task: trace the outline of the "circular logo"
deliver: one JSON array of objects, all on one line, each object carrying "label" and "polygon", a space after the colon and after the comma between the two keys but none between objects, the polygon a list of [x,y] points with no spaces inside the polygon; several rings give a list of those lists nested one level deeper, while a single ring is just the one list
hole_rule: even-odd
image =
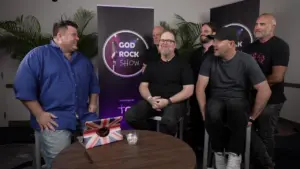
[{"label": "circular logo", "polygon": [[251,32],[248,28],[248,27],[242,24],[238,23],[230,23],[232,24],[228,24],[223,27],[231,27],[235,28],[238,38],[238,40],[237,45],[236,43],[238,49],[240,49],[244,46],[246,46],[251,43],[253,42],[253,37]]},{"label": "circular logo", "polygon": [[135,76],[142,72],[143,63],[141,57],[142,53],[148,49],[148,45],[142,36],[137,33],[133,31],[127,30],[121,30],[114,33],[108,37],[104,44],[102,52],[102,56],[105,64],[108,69],[114,74],[118,76],[126,78]]}]

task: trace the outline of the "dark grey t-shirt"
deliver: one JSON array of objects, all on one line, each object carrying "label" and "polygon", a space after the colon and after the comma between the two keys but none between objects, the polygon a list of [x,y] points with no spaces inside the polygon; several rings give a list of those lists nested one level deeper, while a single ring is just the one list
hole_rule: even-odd
[{"label": "dark grey t-shirt", "polygon": [[209,91],[210,97],[225,98],[248,98],[249,92],[251,87],[262,82],[266,80],[265,76],[257,63],[252,57],[252,56],[242,52],[238,51],[236,54],[231,60],[225,61],[222,58],[211,55],[206,58],[201,67],[199,74],[205,76],[209,77]]}]

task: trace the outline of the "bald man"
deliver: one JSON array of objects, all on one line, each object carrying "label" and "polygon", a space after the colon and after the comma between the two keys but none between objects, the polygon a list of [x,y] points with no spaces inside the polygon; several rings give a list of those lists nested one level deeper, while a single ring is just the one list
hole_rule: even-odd
[{"label": "bald man", "polygon": [[[274,135],[279,115],[279,114],[286,99],[284,92],[284,76],[288,66],[290,53],[289,50],[289,45],[285,41],[278,37],[274,34],[276,26],[276,20],[273,15],[268,13],[264,13],[258,17],[254,30],[254,34],[257,40],[245,48],[244,52],[251,54],[257,62],[265,75],[270,86],[272,91],[272,94],[269,100],[267,105],[261,115],[257,119],[253,119],[253,129],[258,131],[256,132],[251,132],[254,134],[252,143],[255,153],[260,160],[263,164],[265,168],[271,168],[275,167],[271,164],[268,164],[273,157],[274,153]],[[256,137],[255,133],[260,137]],[[266,149],[268,153],[265,153]]]},{"label": "bald man", "polygon": [[145,69],[145,66],[151,62],[156,61],[160,59],[158,48],[159,43],[161,34],[163,33],[164,29],[162,26],[155,26],[153,29],[152,33],[153,43],[145,53],[144,58],[144,68],[142,69]]}]

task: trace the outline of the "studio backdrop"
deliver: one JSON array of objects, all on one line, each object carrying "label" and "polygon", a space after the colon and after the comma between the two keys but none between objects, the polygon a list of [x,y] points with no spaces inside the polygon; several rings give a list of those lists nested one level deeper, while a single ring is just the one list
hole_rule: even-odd
[{"label": "studio backdrop", "polygon": [[[99,114],[100,118],[119,116],[123,116],[125,111],[141,99],[138,89],[141,80],[143,61],[142,56],[146,49],[148,49],[150,44],[148,40],[151,37],[154,24],[154,9],[150,8],[131,7],[107,6],[97,5],[98,21],[98,37],[99,49],[98,72],[100,83],[101,91],[99,99]],[[121,129],[128,129],[129,127],[123,118],[121,125]]]},{"label": "studio backdrop", "polygon": [[239,39],[237,43],[237,48],[240,50],[244,47],[248,45],[250,43],[254,41],[253,32],[252,34],[256,21],[256,20],[259,15],[260,1],[258,0],[246,0],[239,2],[230,4],[219,7],[213,8],[210,11],[210,20],[218,26],[216,27],[232,27],[236,29]]}]

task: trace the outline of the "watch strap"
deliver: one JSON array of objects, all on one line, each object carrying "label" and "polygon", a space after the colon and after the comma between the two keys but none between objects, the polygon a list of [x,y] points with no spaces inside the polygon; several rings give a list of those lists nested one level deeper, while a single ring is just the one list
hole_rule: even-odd
[{"label": "watch strap", "polygon": [[249,122],[253,123],[255,120],[250,117],[249,120]]},{"label": "watch strap", "polygon": [[170,98],[166,99],[168,100],[168,104],[172,104],[172,102]]}]

